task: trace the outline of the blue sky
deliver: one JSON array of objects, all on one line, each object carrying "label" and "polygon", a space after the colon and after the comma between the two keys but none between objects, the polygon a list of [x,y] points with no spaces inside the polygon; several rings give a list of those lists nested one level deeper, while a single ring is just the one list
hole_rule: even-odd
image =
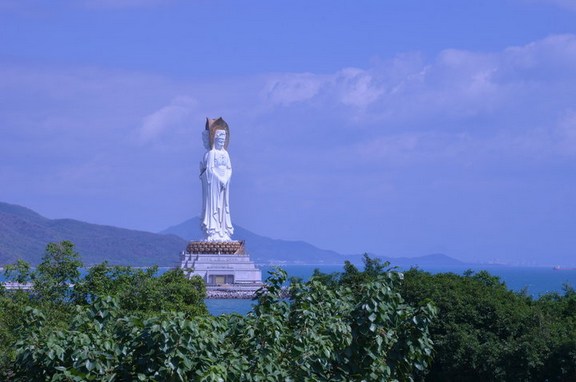
[{"label": "blue sky", "polygon": [[576,265],[576,2],[571,0],[500,0],[465,2],[460,0],[332,1],[60,0],[0,0],[0,201],[24,205],[50,218],[72,218],[94,223],[158,232],[198,214],[201,203],[198,164],[202,156],[201,132],[206,117],[222,116],[231,125],[230,153],[234,169],[231,193],[232,221],[264,236],[303,241],[344,253],[368,252],[389,256],[417,256],[440,252],[465,261],[497,261],[519,264]]}]

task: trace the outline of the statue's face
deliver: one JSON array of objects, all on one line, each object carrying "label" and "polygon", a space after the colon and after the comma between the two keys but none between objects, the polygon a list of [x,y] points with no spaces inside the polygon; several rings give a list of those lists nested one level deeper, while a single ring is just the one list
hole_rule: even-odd
[{"label": "statue's face", "polygon": [[220,149],[224,147],[226,140],[226,131],[222,130],[217,130],[215,134],[215,147],[218,149]]}]

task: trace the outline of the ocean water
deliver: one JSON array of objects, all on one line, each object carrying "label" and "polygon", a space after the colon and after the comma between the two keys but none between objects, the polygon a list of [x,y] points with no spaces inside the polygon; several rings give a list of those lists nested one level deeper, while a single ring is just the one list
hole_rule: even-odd
[{"label": "ocean water", "polygon": [[[491,275],[498,276],[505,283],[508,288],[515,291],[519,291],[526,288],[529,294],[536,298],[541,295],[550,292],[562,292],[563,285],[566,284],[576,287],[576,270],[555,270],[550,267],[524,267],[493,265],[469,265],[447,266],[434,266],[420,267],[419,269],[435,274],[436,273],[450,272],[461,275],[468,269],[478,272],[484,270],[488,271]],[[313,273],[314,269],[318,269],[324,273],[343,272],[343,266],[329,265],[289,265],[281,268],[287,271],[289,277],[299,277],[305,280],[309,279]],[[267,277],[269,272],[275,267],[262,266],[263,279]],[[409,268],[398,267],[398,271],[404,271]]]},{"label": "ocean water", "polygon": [[[491,274],[500,278],[510,290],[519,291],[526,289],[529,294],[535,298],[550,292],[562,293],[564,284],[576,288],[576,270],[555,270],[550,267],[523,267],[488,265],[462,265],[460,266],[434,266],[420,267],[421,270],[433,273],[451,272],[462,275],[466,270],[471,269],[476,272],[486,270]],[[214,315],[229,313],[247,314],[251,309],[253,301],[244,299],[207,299],[206,304],[210,313]],[[342,272],[344,267],[340,265],[287,265],[281,267],[288,272],[288,277],[298,277],[304,280],[308,280],[316,268],[325,273]],[[265,280],[275,267],[262,266],[262,275]],[[159,268],[158,275],[164,272],[171,268]],[[4,272],[0,272],[0,282],[4,280]],[[87,270],[83,269],[81,273],[85,274]],[[406,270],[399,267],[400,271]]]},{"label": "ocean water", "polygon": [[[555,270],[550,267],[524,267],[489,265],[463,265],[461,266],[436,266],[420,267],[419,269],[435,274],[436,273],[450,272],[461,275],[467,270],[471,269],[476,272],[486,270],[491,274],[500,278],[510,290],[519,291],[526,289],[528,293],[535,298],[547,293],[554,292],[562,293],[564,284],[576,288],[576,270]],[[253,304],[252,300],[230,299],[207,299],[206,304],[210,313],[214,315],[232,313],[247,314],[251,309]],[[288,272],[288,277],[298,277],[308,281],[315,268],[325,273],[342,272],[343,266],[327,265],[288,265],[280,267]],[[262,278],[267,278],[274,267],[262,266]],[[399,267],[400,271],[406,270]]]}]

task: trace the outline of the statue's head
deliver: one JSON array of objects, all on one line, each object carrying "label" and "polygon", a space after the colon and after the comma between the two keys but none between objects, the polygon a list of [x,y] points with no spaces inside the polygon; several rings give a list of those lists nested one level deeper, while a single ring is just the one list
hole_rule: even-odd
[{"label": "statue's head", "polygon": [[214,143],[214,147],[218,149],[222,149],[226,143],[227,134],[225,130],[221,129],[217,129],[215,132]]},{"label": "statue's head", "polygon": [[[230,140],[230,136],[228,124],[220,117],[216,119],[211,119],[207,118],[205,130],[209,132],[209,144],[210,148],[214,148],[214,147],[227,149]],[[219,138],[219,142],[215,141]],[[218,143],[218,145],[215,144]]]}]

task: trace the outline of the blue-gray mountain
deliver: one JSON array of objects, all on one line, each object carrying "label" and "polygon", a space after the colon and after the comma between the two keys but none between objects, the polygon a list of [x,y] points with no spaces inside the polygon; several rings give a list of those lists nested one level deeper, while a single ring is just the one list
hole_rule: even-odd
[{"label": "blue-gray mountain", "polygon": [[[180,253],[190,240],[199,240],[202,236],[198,217],[193,218],[158,233],[153,233],[93,224],[70,219],[48,219],[25,207],[0,202],[0,265],[12,263],[18,259],[22,259],[32,264],[39,264],[47,243],[68,240],[75,244],[84,264],[88,266],[106,261],[114,265],[147,266],[153,265],[166,266],[177,266]],[[334,251],[321,249],[302,241],[291,241],[267,238],[235,225],[234,239],[246,241],[247,249],[253,260],[260,264],[341,264],[347,259],[355,263],[361,263],[361,254],[343,255]],[[430,255],[414,258],[384,258],[394,265],[404,266],[417,265],[455,265],[463,263],[444,255]]]},{"label": "blue-gray mountain", "polygon": [[[350,259],[358,256],[354,255],[348,256],[343,255],[331,250],[320,249],[308,243],[301,241],[292,241],[268,238],[254,233],[235,224],[235,231],[233,237],[236,240],[244,240],[248,252],[251,256],[252,260],[260,264],[342,264],[346,259]],[[195,217],[175,226],[173,226],[161,232],[165,234],[173,234],[189,240],[200,240],[203,236],[200,226],[200,221],[199,217]]]},{"label": "blue-gray mountain", "polygon": [[178,253],[186,246],[186,241],[174,235],[163,235],[108,226],[92,224],[70,219],[48,219],[27,208],[15,205],[0,202],[0,265],[11,263],[18,259],[22,259],[32,264],[39,264],[47,243],[68,240],[73,242],[84,264],[88,266],[106,261],[115,265],[146,266],[154,265],[167,266],[175,265],[178,260]]}]

